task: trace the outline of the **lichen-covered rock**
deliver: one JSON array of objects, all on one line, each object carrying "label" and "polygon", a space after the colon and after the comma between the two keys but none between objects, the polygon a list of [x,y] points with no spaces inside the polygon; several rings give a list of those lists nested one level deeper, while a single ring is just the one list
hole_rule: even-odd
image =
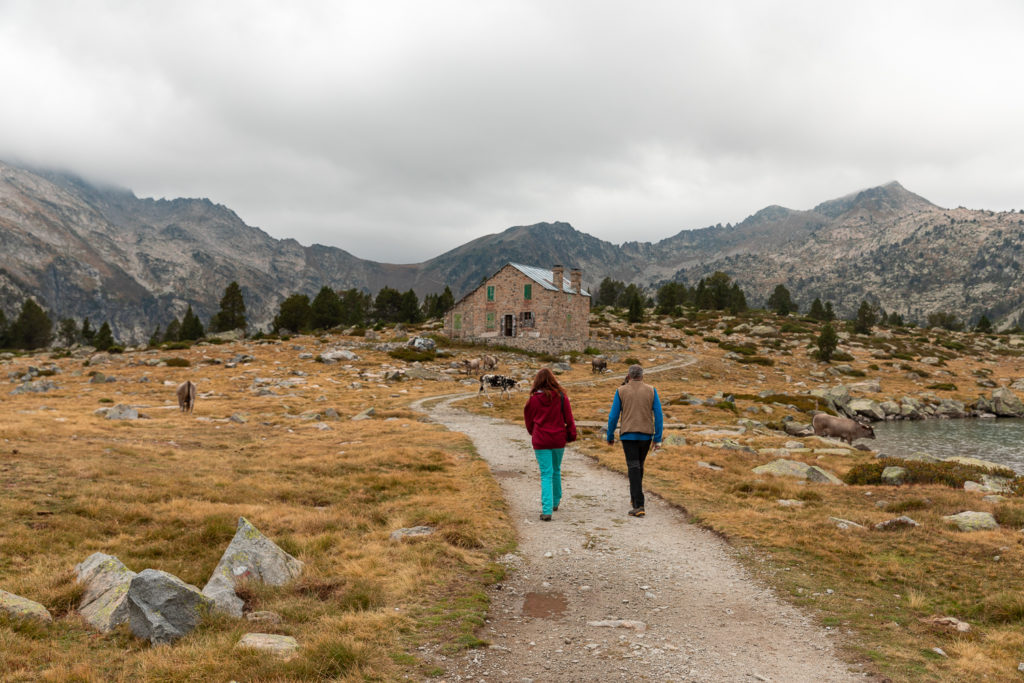
[{"label": "lichen-covered rock", "polygon": [[944,516],[943,519],[952,523],[961,531],[973,531],[997,529],[999,526],[992,514],[988,512],[969,511],[965,511],[954,515]]},{"label": "lichen-covered rock", "polygon": [[885,419],[885,411],[880,407],[878,403],[870,399],[861,398],[857,399],[853,399],[847,404],[846,409],[847,414],[851,413],[868,418],[874,421],[880,421]]},{"label": "lichen-covered rock", "polygon": [[298,644],[295,638],[283,635],[256,633],[248,633],[241,638],[236,647],[242,649],[252,649],[262,651],[287,661],[295,657],[298,650]]},{"label": "lichen-covered rock", "polygon": [[817,466],[811,466],[802,462],[785,459],[778,459],[752,469],[755,474],[768,474],[776,476],[788,476],[815,482],[839,485],[843,482],[832,473]]},{"label": "lichen-covered rock", "polygon": [[118,558],[102,553],[95,553],[75,567],[78,581],[86,587],[79,604],[78,610],[88,623],[101,632],[108,632],[120,624],[128,620],[128,609],[127,598],[130,585],[136,573],[128,569]]},{"label": "lichen-covered rock", "polygon": [[1001,417],[1020,417],[1024,416],[1024,404],[1008,387],[1001,387],[992,391],[991,404],[992,412]]},{"label": "lichen-covered rock", "polygon": [[293,579],[301,574],[304,564],[280,548],[244,518],[240,516],[236,533],[203,590],[203,594],[212,599],[220,610],[237,617],[242,616],[243,602],[235,593],[236,582],[245,579],[272,585],[281,585]]},{"label": "lichen-covered rock", "polygon": [[137,637],[148,640],[154,644],[170,643],[191,632],[214,607],[213,601],[201,593],[199,589],[166,572],[147,568],[132,579],[128,594],[129,623],[132,631]]},{"label": "lichen-covered rock", "polygon": [[44,623],[52,622],[52,617],[43,605],[18,595],[0,590],[0,612],[12,618],[33,620]]},{"label": "lichen-covered rock", "polygon": [[881,477],[882,482],[888,485],[899,486],[905,483],[908,472],[905,468],[897,466],[889,466],[884,468]]},{"label": "lichen-covered rock", "polygon": [[122,404],[119,404],[106,411],[105,417],[109,420],[134,420],[139,418],[138,411],[130,406]]}]

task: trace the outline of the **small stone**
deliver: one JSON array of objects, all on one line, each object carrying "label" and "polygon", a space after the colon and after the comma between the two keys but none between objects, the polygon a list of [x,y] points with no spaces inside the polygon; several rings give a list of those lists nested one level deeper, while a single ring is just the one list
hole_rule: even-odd
[{"label": "small stone", "polygon": [[0,612],[12,618],[33,620],[45,623],[52,622],[52,617],[44,606],[34,601],[5,591],[0,590]]},{"label": "small stone", "polygon": [[434,533],[434,528],[429,526],[416,526],[416,527],[397,529],[390,534],[391,541],[401,541],[418,537],[428,536]]},{"label": "small stone", "polygon": [[646,631],[647,626],[645,622],[634,620],[628,620],[615,619],[611,620],[588,621],[587,625],[593,627],[618,628],[623,628],[636,631],[642,633]]},{"label": "small stone", "polygon": [[294,637],[274,634],[248,633],[243,636],[236,646],[242,649],[253,649],[268,653],[287,661],[295,657],[298,650],[298,643]]},{"label": "small stone", "polygon": [[906,515],[875,524],[874,528],[877,530],[886,531],[896,530],[906,528],[911,528],[921,526],[916,521]]}]

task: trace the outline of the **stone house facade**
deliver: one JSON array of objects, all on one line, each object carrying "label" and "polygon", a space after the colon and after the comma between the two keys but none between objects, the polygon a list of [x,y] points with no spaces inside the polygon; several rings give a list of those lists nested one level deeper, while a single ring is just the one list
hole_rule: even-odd
[{"label": "stone house facade", "polygon": [[581,287],[582,270],[572,269],[567,279],[561,264],[548,269],[509,263],[485,280],[481,285],[458,301],[445,317],[444,334],[452,339],[511,346],[528,350],[554,353],[570,350],[584,351],[589,339],[590,294]]}]

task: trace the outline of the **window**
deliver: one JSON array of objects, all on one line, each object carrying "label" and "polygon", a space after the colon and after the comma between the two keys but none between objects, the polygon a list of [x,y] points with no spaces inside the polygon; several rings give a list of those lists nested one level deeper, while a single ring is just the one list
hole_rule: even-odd
[{"label": "window", "polygon": [[485,325],[486,329],[491,330],[495,329],[496,325],[496,320],[494,312],[487,312],[486,315]]},{"label": "window", "polygon": [[487,286],[487,301],[493,302],[495,299],[495,288],[492,284],[491,286]]},{"label": "window", "polygon": [[528,300],[532,299],[532,284],[524,284],[524,299]]},{"label": "window", "polygon": [[453,313],[453,326],[455,330],[461,330],[462,324],[462,313]]},{"label": "window", "polygon": [[525,311],[520,314],[520,325],[524,328],[533,328],[535,325],[535,320],[531,311]]}]

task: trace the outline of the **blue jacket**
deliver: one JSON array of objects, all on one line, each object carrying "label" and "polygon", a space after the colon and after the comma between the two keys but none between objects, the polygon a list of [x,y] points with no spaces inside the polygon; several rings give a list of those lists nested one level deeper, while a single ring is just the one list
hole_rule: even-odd
[{"label": "blue jacket", "polygon": [[[606,432],[606,438],[609,443],[613,443],[615,430],[617,426],[622,407],[618,392],[616,390],[610,412]],[[653,439],[654,443],[662,443],[663,421],[663,414],[659,396],[656,389],[654,389],[654,398],[652,407],[654,415],[655,429]],[[619,435],[621,440],[653,440],[652,435],[639,432],[628,432]]]}]

